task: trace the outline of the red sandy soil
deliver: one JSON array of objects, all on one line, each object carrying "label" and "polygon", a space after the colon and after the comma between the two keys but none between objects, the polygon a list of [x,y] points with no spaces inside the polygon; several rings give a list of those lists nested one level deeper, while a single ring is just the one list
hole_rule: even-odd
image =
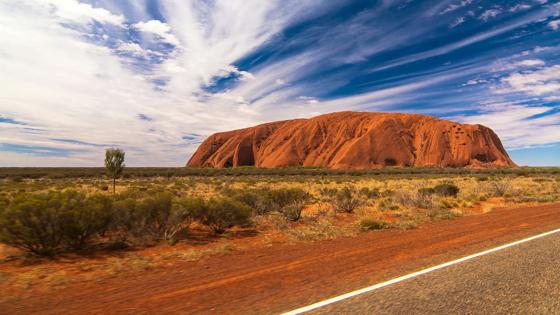
[{"label": "red sandy soil", "polygon": [[479,215],[462,217],[451,220],[427,223],[414,230],[389,230],[365,233],[353,238],[345,238],[299,245],[281,245],[207,257],[195,262],[178,262],[172,266],[110,279],[97,283],[91,282],[75,283],[55,292],[33,295],[18,302],[0,304],[0,314],[85,314],[89,313],[104,314],[128,313],[139,314],[189,313],[244,314],[276,313],[292,309],[385,280],[435,264],[453,259],[504,243],[560,227],[560,204],[530,207],[501,208]]},{"label": "red sandy soil", "polygon": [[363,169],[390,166],[489,167],[515,166],[504,149],[498,136],[490,129],[484,126],[462,124],[425,115],[412,114],[362,112],[339,112],[319,116],[309,119],[298,119],[268,123],[249,128],[214,134],[206,139],[199,147],[186,165],[194,167],[232,167],[248,165],[268,168],[294,166],[311,166],[341,169]]}]

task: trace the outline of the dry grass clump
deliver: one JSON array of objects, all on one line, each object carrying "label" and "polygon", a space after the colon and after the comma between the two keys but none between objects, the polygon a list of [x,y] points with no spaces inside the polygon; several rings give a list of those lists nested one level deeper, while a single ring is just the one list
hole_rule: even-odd
[{"label": "dry grass clump", "polygon": [[364,202],[358,195],[355,189],[351,187],[345,187],[339,191],[332,197],[331,201],[336,211],[346,213],[351,213],[357,208],[363,204]]},{"label": "dry grass clump", "polygon": [[285,231],[285,233],[290,240],[295,241],[312,241],[332,239],[340,237],[351,236],[356,234],[356,231],[354,227],[346,225],[338,225],[328,218],[322,218],[320,219],[316,219],[310,220],[303,225],[299,225]]},{"label": "dry grass clump", "polygon": [[173,258],[178,258],[185,261],[196,261],[202,258],[202,257],[220,254],[225,254],[236,250],[238,248],[234,244],[226,242],[226,243],[220,245],[212,248],[206,249],[197,250],[193,249],[185,251],[179,251],[175,252],[170,255],[165,256],[166,259]]},{"label": "dry grass clump", "polygon": [[385,221],[378,220],[370,218],[365,218],[361,220],[360,219],[359,226],[362,231],[377,230],[387,229],[391,227],[391,224]]}]

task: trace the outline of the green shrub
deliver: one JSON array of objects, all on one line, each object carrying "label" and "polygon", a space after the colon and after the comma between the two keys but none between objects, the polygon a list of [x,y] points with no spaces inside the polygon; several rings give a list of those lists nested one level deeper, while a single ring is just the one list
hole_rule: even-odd
[{"label": "green shrub", "polygon": [[390,224],[384,221],[378,221],[373,219],[367,218],[366,219],[362,219],[359,223],[360,229],[364,231],[373,230],[387,229],[390,228]]},{"label": "green shrub", "polygon": [[213,198],[209,200],[201,213],[199,214],[200,222],[209,227],[217,234],[223,234],[227,229],[237,225],[245,225],[249,223],[251,211],[250,207],[238,201],[232,199],[230,198],[221,197],[217,198]]},{"label": "green shrub", "polygon": [[354,189],[347,187],[345,187],[337,193],[332,201],[336,211],[341,212],[351,213],[358,207],[362,204],[362,201],[358,198],[355,195]]},{"label": "green shrub", "polygon": [[281,207],[281,212],[288,220],[293,221],[297,221],[301,218],[301,214],[305,206],[305,202],[296,202],[288,205],[282,208]]},{"label": "green shrub", "polygon": [[262,215],[272,211],[278,211],[285,215],[289,220],[296,221],[299,219],[302,210],[310,196],[306,191],[298,188],[283,188],[281,189],[261,189],[239,190],[230,190],[224,191],[225,194],[233,199],[243,203],[250,207],[255,215]]},{"label": "green shrub", "polygon": [[120,242],[125,242],[131,236],[141,236],[142,227],[138,225],[144,221],[137,210],[137,199],[122,195],[113,202],[113,220],[111,224],[111,230],[118,234]]},{"label": "green shrub", "polygon": [[86,198],[83,193],[71,192],[62,193],[64,203],[62,205],[63,220],[61,228],[64,238],[64,242],[73,249],[81,249],[90,241],[93,236],[106,230],[111,222],[112,218],[112,200],[106,196],[102,195],[96,195]]},{"label": "green shrub", "polygon": [[186,232],[193,221],[203,213],[205,205],[203,199],[190,197],[174,198],[170,193],[160,192],[156,192],[147,198],[139,200],[125,195],[118,196],[118,199],[114,202],[113,211],[113,231],[119,235],[120,241],[152,241],[165,240],[171,244],[175,244],[178,240],[178,235],[182,232]]},{"label": "green shrub", "polygon": [[12,202],[4,207],[0,214],[0,242],[41,255],[53,256],[65,247],[76,249],[81,249],[97,234],[103,231],[109,226],[111,219],[111,200],[105,196],[97,195],[88,198],[85,194],[74,191],[52,192],[45,194],[32,194],[28,193],[17,195]]},{"label": "green shrub", "polygon": [[193,220],[199,217],[205,210],[206,206],[201,198],[185,197],[183,198],[175,199],[172,206],[170,215],[169,215],[164,232],[164,238],[173,246],[178,240],[177,236],[181,232],[187,232]]},{"label": "green shrub", "polygon": [[445,196],[456,197],[460,191],[459,187],[453,184],[447,183],[442,183],[444,184],[439,184],[434,187],[435,194],[436,194],[440,196]]},{"label": "green shrub", "polygon": [[44,194],[33,194],[27,193],[16,195],[9,205],[0,210],[0,242],[18,248],[40,255],[53,256],[57,254],[61,249],[64,238],[64,232],[63,225],[66,217],[64,204],[68,202],[68,194],[64,194],[59,192],[51,192]]},{"label": "green shrub", "polygon": [[301,203],[307,201],[310,196],[305,190],[298,188],[285,188],[283,189],[278,189],[269,191],[268,195],[273,205],[276,209],[274,210],[279,210],[289,205],[297,203]]},{"label": "green shrub", "polygon": [[172,195],[168,193],[156,193],[149,197],[144,199],[139,202],[136,209],[138,222],[143,231],[141,232],[148,234],[147,237],[153,239],[159,239],[164,238],[168,223],[172,214]]},{"label": "green shrub", "polygon": [[273,210],[273,206],[269,197],[270,190],[265,188],[266,189],[247,189],[243,190],[239,189],[235,190],[229,189],[225,189],[221,192],[225,195],[231,198],[241,202],[249,206],[253,211],[254,215],[262,215],[268,212]]}]

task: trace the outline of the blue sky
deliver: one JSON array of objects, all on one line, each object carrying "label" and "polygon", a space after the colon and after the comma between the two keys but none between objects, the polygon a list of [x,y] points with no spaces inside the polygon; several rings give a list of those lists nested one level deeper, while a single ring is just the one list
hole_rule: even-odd
[{"label": "blue sky", "polygon": [[95,0],[0,0],[0,162],[0,166],[101,166],[104,147],[117,146],[127,151],[127,164],[131,166],[182,166],[203,138],[214,132],[245,127],[268,121],[311,116],[342,110],[422,113],[467,123],[479,123],[495,129],[513,159],[520,165],[560,165],[560,2],[547,0],[497,1],[467,0],[386,0],[382,1],[264,0],[167,1],[145,0],[129,1]]}]

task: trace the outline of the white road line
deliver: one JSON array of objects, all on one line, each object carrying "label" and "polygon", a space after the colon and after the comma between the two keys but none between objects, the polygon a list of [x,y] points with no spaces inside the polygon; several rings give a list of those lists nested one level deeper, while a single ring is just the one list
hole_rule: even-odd
[{"label": "white road line", "polygon": [[409,279],[440,269],[472,259],[511,247],[540,238],[556,233],[560,232],[560,228],[552,231],[547,232],[527,238],[510,243],[468,256],[425,269],[387,281],[344,294],[306,306],[281,314],[284,315],[293,315],[300,314],[328,305],[365,293],[378,289]]}]

